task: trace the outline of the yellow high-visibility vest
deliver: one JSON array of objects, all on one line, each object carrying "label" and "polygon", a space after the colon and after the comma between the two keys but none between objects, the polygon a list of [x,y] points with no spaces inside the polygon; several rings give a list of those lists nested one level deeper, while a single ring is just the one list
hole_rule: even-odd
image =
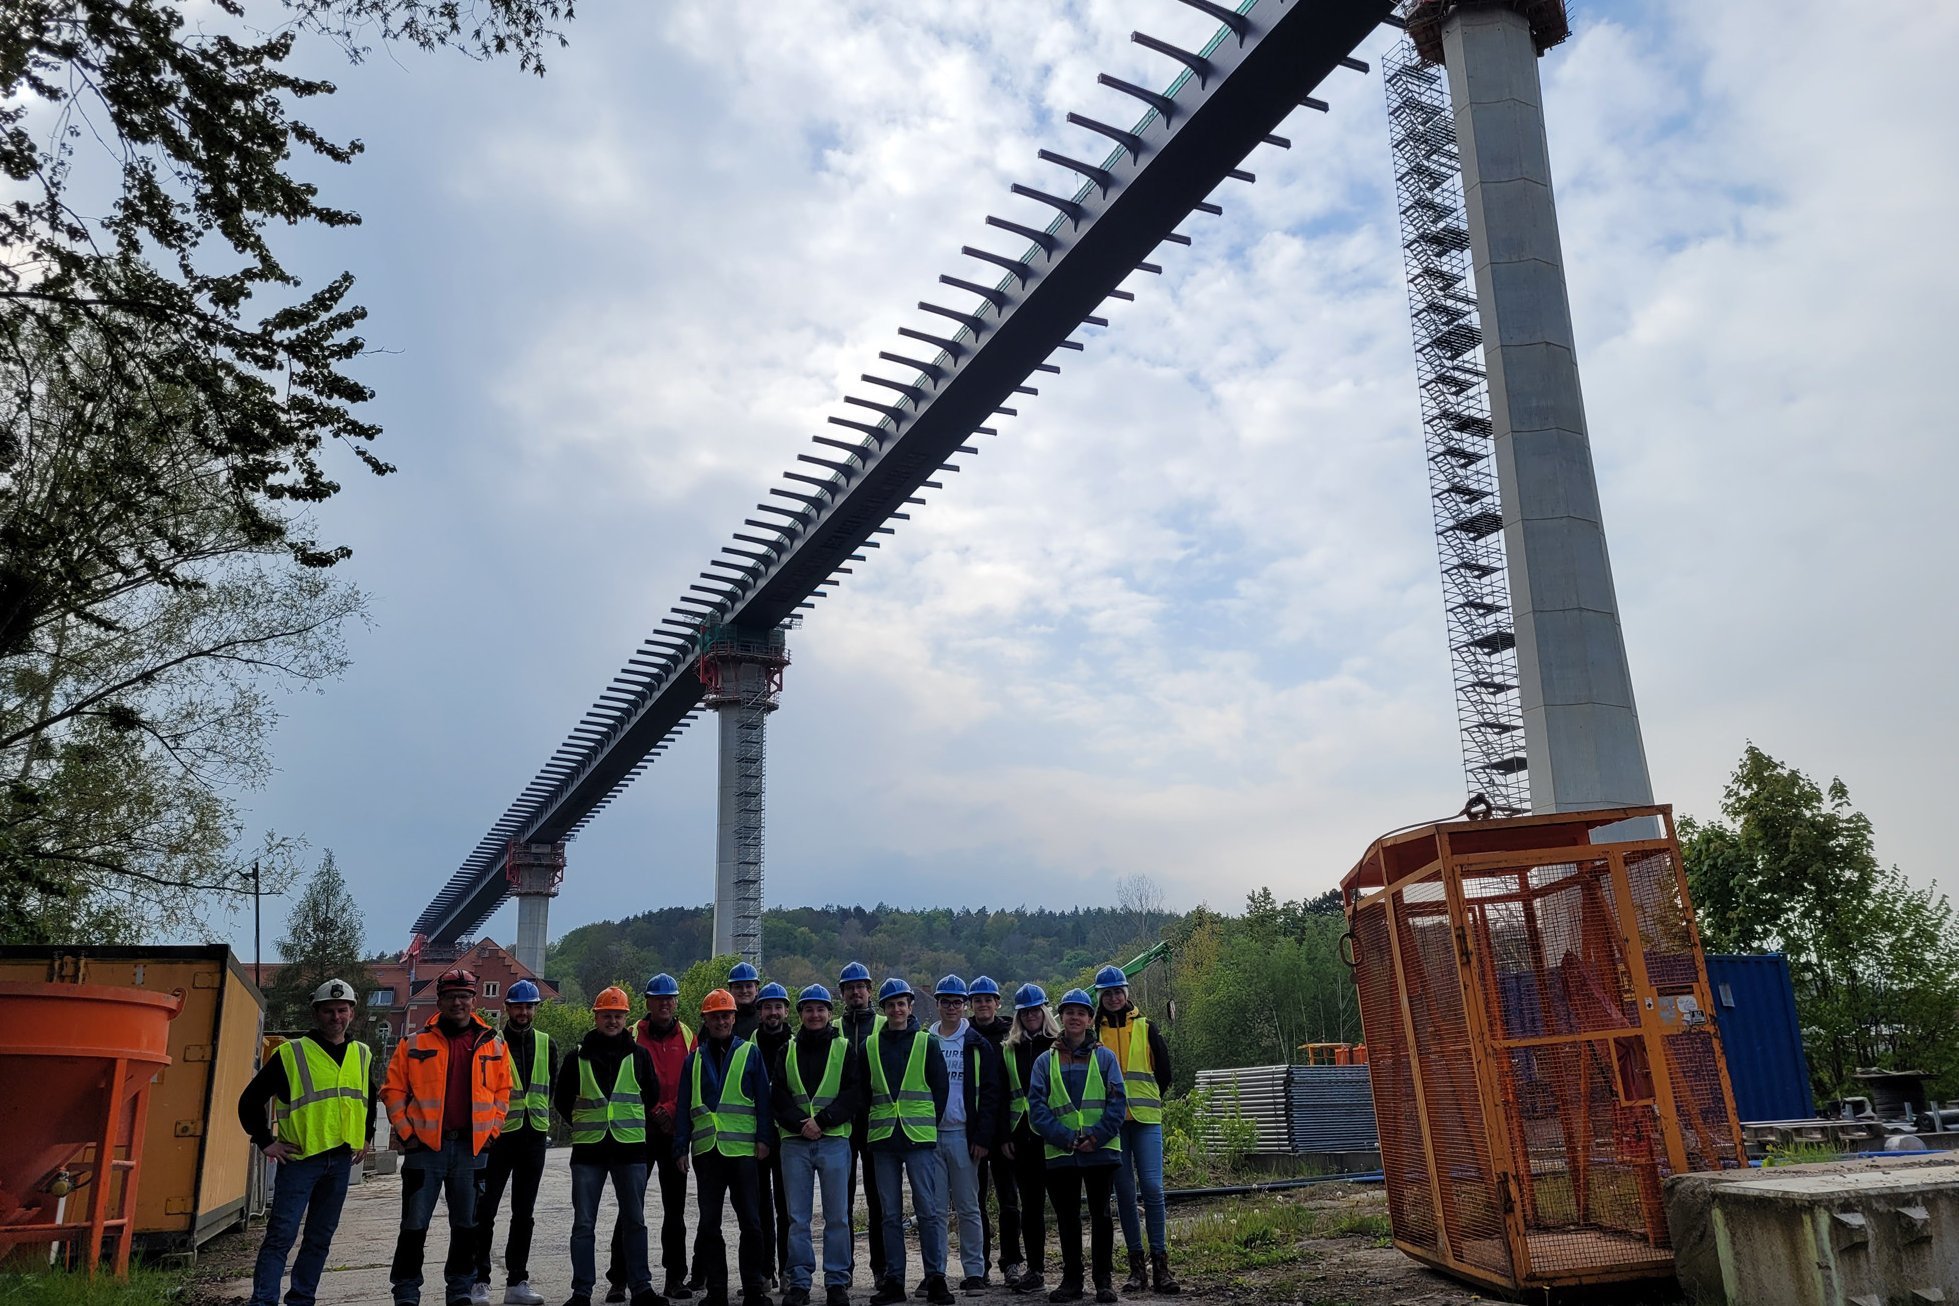
[{"label": "yellow high-visibility vest", "polygon": [[[1070,1100],[1065,1084],[1059,1047],[1053,1048],[1046,1055],[1050,1058],[1048,1094],[1049,1105],[1058,1120],[1076,1134],[1088,1133],[1099,1124],[1107,1102],[1106,1080],[1100,1068],[1100,1058],[1094,1056],[1092,1046],[1082,1094],[1079,1100]],[[1046,1143],[1045,1158],[1053,1160],[1073,1155],[1071,1150]],[[1099,1150],[1105,1152],[1121,1152],[1121,1136],[1119,1131],[1101,1144]]]},{"label": "yellow high-visibility vest", "polygon": [[[794,1041],[784,1050],[785,1074],[791,1097],[808,1117],[812,1118],[835,1102],[840,1093],[842,1072],[849,1050],[847,1038],[840,1036],[832,1040],[823,1076],[814,1095],[806,1092]],[[850,1131],[850,1121],[845,1121],[822,1130],[824,1136],[846,1136]],[[801,1137],[800,1131],[777,1125],[781,1138]]]},{"label": "yellow high-visibility vest", "polygon": [[747,1096],[742,1084],[746,1066],[756,1046],[751,1042],[738,1039],[723,1080],[719,1104],[710,1109],[702,1101],[702,1062],[705,1049],[699,1049],[693,1054],[692,1099],[690,1114],[690,1151],[695,1155],[717,1150],[723,1157],[755,1156],[757,1114],[755,1103]]},{"label": "yellow high-visibility vest", "polygon": [[1156,1080],[1149,1044],[1149,1026],[1147,1018],[1135,1013],[1120,1028],[1106,1024],[1101,1027],[1101,1043],[1117,1055],[1124,1077],[1128,1119],[1140,1124],[1162,1124],[1161,1090]]},{"label": "yellow high-visibility vest", "polygon": [[909,1035],[913,1040],[903,1079],[897,1093],[893,1095],[882,1061],[880,1045],[883,1033],[881,1028],[867,1038],[865,1046],[869,1064],[872,1090],[867,1141],[876,1142],[891,1138],[901,1126],[905,1137],[916,1143],[936,1143],[938,1135],[935,1104],[926,1074],[925,1059],[932,1036],[921,1030]]},{"label": "yellow high-visibility vest", "polygon": [[505,1042],[512,1086],[509,1096],[505,1132],[527,1128],[543,1133],[549,1131],[550,1043],[548,1034],[534,1028],[531,1080],[527,1085],[519,1071],[507,1038]]},{"label": "yellow high-visibility vest", "polygon": [[574,1144],[590,1144],[600,1142],[608,1135],[623,1144],[644,1144],[646,1137],[644,1106],[632,1058],[630,1053],[621,1061],[611,1092],[601,1093],[590,1062],[585,1056],[579,1056],[580,1092],[574,1101],[572,1140]]},{"label": "yellow high-visibility vest", "polygon": [[285,1101],[275,1107],[275,1130],[278,1138],[296,1148],[298,1158],[312,1157],[344,1145],[358,1150],[368,1145],[371,1131],[368,1116],[372,1058],[366,1044],[350,1041],[339,1064],[312,1038],[300,1038],[281,1043],[274,1054],[285,1072],[287,1088]]}]

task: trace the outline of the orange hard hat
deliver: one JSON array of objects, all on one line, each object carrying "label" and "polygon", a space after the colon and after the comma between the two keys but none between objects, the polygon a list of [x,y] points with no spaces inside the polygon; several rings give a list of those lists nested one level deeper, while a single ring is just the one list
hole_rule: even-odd
[{"label": "orange hard hat", "polygon": [[600,992],[594,1002],[593,1012],[610,1011],[630,1012],[631,1008],[628,996],[622,988],[615,986],[610,986]]},{"label": "orange hard hat", "polygon": [[718,1012],[734,1012],[737,1005],[733,996],[727,989],[718,988],[708,992],[704,998],[700,1009],[702,1014]]}]

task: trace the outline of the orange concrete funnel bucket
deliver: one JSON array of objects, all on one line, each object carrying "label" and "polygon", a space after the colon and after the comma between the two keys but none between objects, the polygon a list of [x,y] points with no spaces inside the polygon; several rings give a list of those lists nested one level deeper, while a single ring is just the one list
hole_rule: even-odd
[{"label": "orange concrete funnel bucket", "polygon": [[[117,1271],[126,1269],[149,1087],[157,1071],[168,1064],[168,1023],[182,1007],[182,998],[134,988],[0,981],[0,1137],[9,1140],[0,1151],[0,1252],[20,1244],[47,1244],[87,1238],[89,1267],[99,1260],[104,1233],[115,1230]],[[60,1219],[59,1193],[75,1189]],[[117,1216],[108,1214],[111,1189],[118,1189]],[[84,1150],[92,1147],[93,1157],[77,1163]]]}]

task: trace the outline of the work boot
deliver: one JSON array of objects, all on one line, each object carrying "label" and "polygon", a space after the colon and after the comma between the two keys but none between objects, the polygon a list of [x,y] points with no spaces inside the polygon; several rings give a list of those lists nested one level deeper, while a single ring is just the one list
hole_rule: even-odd
[{"label": "work boot", "polygon": [[810,1289],[799,1287],[791,1287],[782,1299],[783,1306],[809,1306],[810,1298]]},{"label": "work boot", "polygon": [[841,1285],[827,1287],[825,1306],[850,1306],[848,1289]]},{"label": "work boot", "polygon": [[969,1276],[963,1279],[960,1286],[962,1292],[977,1292],[985,1289],[989,1286],[987,1278],[983,1275],[978,1276]]},{"label": "work boot", "polygon": [[876,1290],[869,1300],[869,1306],[890,1306],[894,1303],[901,1303],[906,1297],[901,1280],[894,1278],[886,1278],[880,1282]]},{"label": "work boot", "polygon": [[1080,1301],[1083,1297],[1082,1282],[1078,1272],[1074,1273],[1064,1272],[1060,1285],[1048,1294],[1048,1302],[1053,1303],[1067,1303]]},{"label": "work boot", "polygon": [[663,1288],[663,1295],[672,1301],[682,1301],[691,1299],[695,1291],[689,1287],[684,1276],[668,1276]]},{"label": "work boot", "polygon": [[626,1286],[622,1283],[614,1283],[609,1285],[604,1301],[609,1304],[623,1303],[627,1301],[628,1293]]},{"label": "work boot", "polygon": [[544,1299],[542,1295],[532,1288],[527,1281],[519,1281],[507,1285],[503,1297],[504,1306],[543,1306]]},{"label": "work boot", "polygon": [[1152,1291],[1159,1295],[1174,1295],[1181,1292],[1181,1285],[1171,1276],[1166,1250],[1152,1253],[1151,1260],[1152,1280],[1151,1285]]},{"label": "work boot", "polygon": [[1131,1294],[1141,1293],[1149,1288],[1148,1263],[1145,1253],[1139,1249],[1128,1252],[1130,1268],[1130,1276],[1123,1286],[1123,1292]]},{"label": "work boot", "polygon": [[928,1275],[917,1284],[912,1293],[912,1297],[917,1300],[925,1300],[929,1294]]},{"label": "work boot", "polygon": [[1112,1286],[1106,1283],[1097,1286],[1095,1301],[1104,1306],[1111,1303],[1116,1303],[1120,1300],[1119,1296]]},{"label": "work boot", "polygon": [[925,1281],[927,1288],[927,1299],[931,1306],[955,1306],[956,1299],[947,1285],[946,1277],[942,1274],[928,1276]]}]

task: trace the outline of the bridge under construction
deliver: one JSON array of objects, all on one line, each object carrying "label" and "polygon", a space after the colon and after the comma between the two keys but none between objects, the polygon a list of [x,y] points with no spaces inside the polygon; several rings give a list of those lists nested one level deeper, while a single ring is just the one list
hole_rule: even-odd
[{"label": "bridge under construction", "polygon": [[1165,60],[1166,81],[1147,87],[1102,74],[1099,86],[1128,113],[1067,114],[1075,144],[1038,153],[1051,178],[1012,186],[1012,207],[974,226],[1005,249],[971,243],[864,381],[712,557],[414,923],[419,940],[443,945],[470,932],[509,896],[518,898],[518,957],[541,971],[551,901],[566,872],[565,846],[705,710],[719,717],[715,948],[760,962],[767,721],[783,690],[791,630],[936,491],[1085,343],[1074,339],[1138,272],[1155,273],[1195,236],[1177,229],[1190,215],[1222,213],[1221,188],[1256,181],[1244,164],[1256,149],[1293,147],[1280,130],[1299,111],[1325,113],[1328,79],[1372,71],[1354,52],[1383,23],[1404,33],[1384,72],[1426,451],[1467,786],[1505,812],[1641,806],[1652,800],[1607,556],[1571,331],[1536,61],[1570,32],[1563,0],[1176,0],[1217,20],[1215,35],[1194,50],[1136,31],[1131,39]]}]

